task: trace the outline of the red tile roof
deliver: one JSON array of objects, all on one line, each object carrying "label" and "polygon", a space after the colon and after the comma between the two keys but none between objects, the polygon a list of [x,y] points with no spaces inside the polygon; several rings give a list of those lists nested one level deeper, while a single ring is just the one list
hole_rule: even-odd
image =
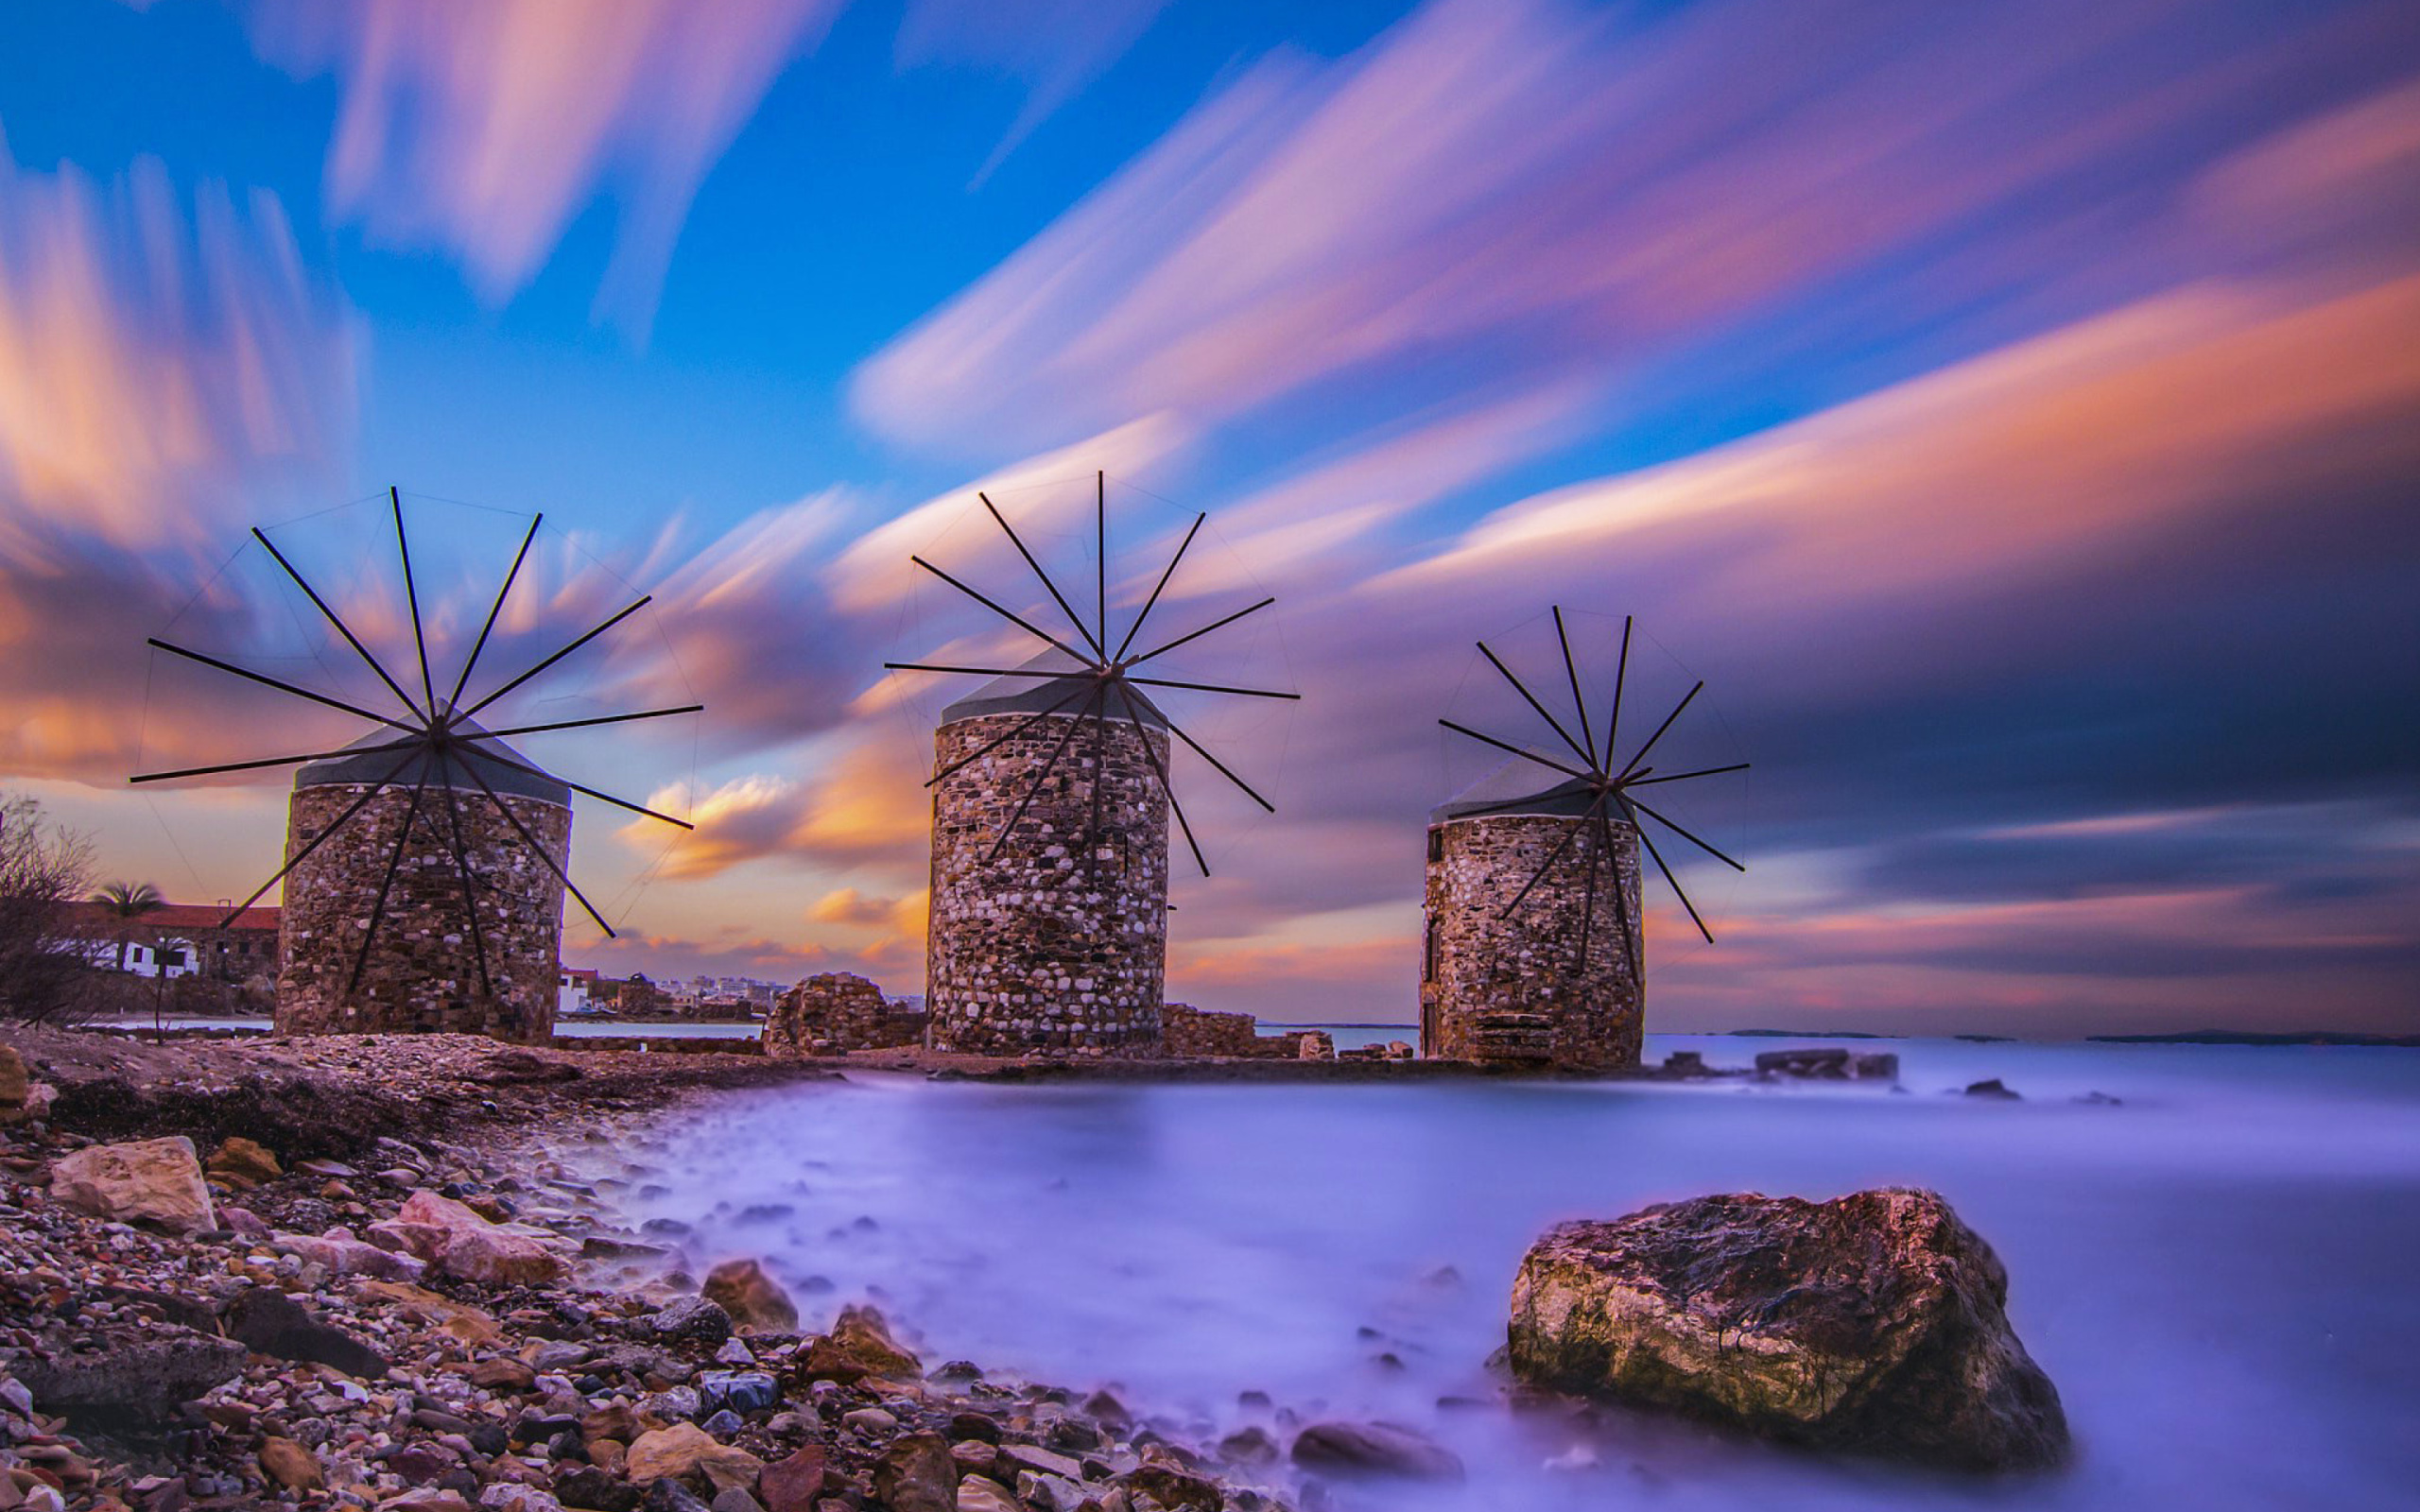
[{"label": "red tile roof", "polygon": [[[280,909],[271,905],[247,908],[229,922],[230,906],[219,904],[188,904],[169,903],[125,922],[131,931],[214,931],[223,926],[233,931],[275,933],[279,928]],[[89,902],[68,904],[71,922],[90,932],[113,933],[122,921],[107,905]]]}]

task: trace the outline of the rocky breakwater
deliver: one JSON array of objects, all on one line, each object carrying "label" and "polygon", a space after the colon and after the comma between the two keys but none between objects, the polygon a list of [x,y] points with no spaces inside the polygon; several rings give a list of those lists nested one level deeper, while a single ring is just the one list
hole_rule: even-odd
[{"label": "rocky breakwater", "polygon": [[2033,1469],[2057,1466],[2069,1455],[2068,1429],[2056,1389],[2016,1339],[2005,1313],[2009,1277],[1992,1248],[1931,1192],[1888,1188],[1824,1202],[1726,1194],[1651,1207],[1614,1222],[1570,1222],[1549,1231],[1525,1256],[1513,1290],[1507,1359],[1529,1384],[1635,1406],[1674,1411],[1795,1444],[1971,1470]]}]

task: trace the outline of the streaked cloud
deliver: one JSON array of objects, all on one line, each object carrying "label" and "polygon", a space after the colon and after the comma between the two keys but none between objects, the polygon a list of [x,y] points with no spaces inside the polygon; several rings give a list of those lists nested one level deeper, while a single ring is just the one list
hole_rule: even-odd
[{"label": "streaked cloud", "polygon": [[608,188],[619,208],[616,245],[595,310],[644,335],[683,220],[701,182],[795,51],[820,39],[841,0],[735,0],[704,7],[669,0],[368,0],[334,7],[295,0],[263,0],[254,10],[254,34],[265,55],[302,75],[335,71],[343,93],[326,175],[331,207],[387,246],[439,249],[459,259],[481,298],[501,304],[533,280],[573,219]]},{"label": "streaked cloud", "polygon": [[1138,40],[1165,8],[1167,0],[1057,0],[1005,6],[976,0],[910,0],[896,41],[897,57],[904,66],[937,64],[968,66],[1004,73],[1027,86],[1026,101],[978,175],[987,174],[1040,123],[1110,66]]}]

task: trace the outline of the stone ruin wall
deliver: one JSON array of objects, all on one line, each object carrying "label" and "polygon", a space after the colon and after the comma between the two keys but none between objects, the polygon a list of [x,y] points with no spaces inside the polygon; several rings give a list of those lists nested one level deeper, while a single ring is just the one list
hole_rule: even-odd
[{"label": "stone ruin wall", "polygon": [[[562,884],[522,842],[483,793],[453,794],[433,786],[424,793],[356,991],[347,990],[389,859],[413,799],[410,790],[389,786],[285,876],[274,1027],[279,1034],[462,1032],[524,1042],[546,1042],[553,1032],[564,898]],[[358,783],[297,788],[291,795],[285,855],[290,859],[367,790]],[[571,810],[541,799],[508,794],[501,800],[561,866],[568,866]],[[462,848],[474,875],[493,994],[482,990],[476,953],[466,923],[453,842],[453,812],[460,815]]]},{"label": "stone ruin wall", "polygon": [[[1098,850],[1089,857],[1080,850],[1092,826],[1094,751],[1091,731],[1078,731],[995,861],[985,856],[1068,728],[1065,716],[1050,716],[935,786],[926,993],[933,1048],[978,1054],[1070,1053],[1157,1054],[1161,1043],[1167,886],[1167,803],[1150,762],[1168,762],[1168,735],[1124,721],[1106,721]],[[1026,714],[992,713],[944,724],[936,733],[937,771],[1026,723]]]},{"label": "stone ruin wall", "polygon": [[786,1058],[921,1045],[925,1036],[928,1016],[885,998],[876,984],[855,973],[826,973],[809,977],[783,994],[769,1014],[760,1037],[764,1055]]},{"label": "stone ruin wall", "polygon": [[[1622,940],[1606,875],[1599,868],[1592,910],[1581,847],[1595,843],[1593,835],[1575,842],[1509,918],[1498,918],[1578,820],[1560,816],[1507,815],[1448,820],[1431,828],[1426,895],[1421,1048],[1424,1057],[1597,1071],[1636,1066],[1642,1054],[1643,997]],[[1644,961],[1637,841],[1630,824],[1615,822],[1616,868],[1637,960]],[[1581,948],[1583,917],[1589,919],[1584,964]]]}]

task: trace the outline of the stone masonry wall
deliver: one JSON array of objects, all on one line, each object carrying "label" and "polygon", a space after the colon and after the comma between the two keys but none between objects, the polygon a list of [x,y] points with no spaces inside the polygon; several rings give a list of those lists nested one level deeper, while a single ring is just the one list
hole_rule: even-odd
[{"label": "stone masonry wall", "polygon": [[824,973],[809,977],[782,995],[769,1014],[760,1038],[765,1055],[789,1058],[866,1049],[890,1049],[923,1043],[928,1017],[885,998],[876,984],[855,973]]},{"label": "stone masonry wall", "polygon": [[[275,1026],[279,1033],[467,1032],[517,1041],[544,1041],[552,1036],[564,896],[562,884],[494,811],[485,793],[453,794],[431,786],[423,797],[356,990],[347,990],[398,833],[413,805],[411,790],[389,787],[285,876],[281,921],[281,957]],[[364,793],[363,785],[301,787],[291,795],[286,854],[290,858]],[[508,795],[502,799],[560,865],[568,866],[570,810],[541,799]],[[453,814],[459,811],[462,847],[473,872],[492,991],[483,990],[455,860]]]},{"label": "stone masonry wall", "polygon": [[1202,1010],[1182,1004],[1168,1004],[1163,1008],[1162,1021],[1166,1054],[1171,1057],[1253,1057],[1263,1054],[1254,1016],[1247,1013]]},{"label": "stone masonry wall", "polygon": [[1639,1063],[1644,998],[1630,961],[1643,959],[1637,841],[1631,825],[1615,822],[1615,862],[1635,955],[1625,950],[1607,873],[1599,866],[1592,904],[1588,888],[1589,850],[1601,843],[1592,832],[1574,842],[1509,918],[1498,918],[1578,819],[1553,816],[1508,815],[1449,820],[1430,829],[1431,856],[1426,874],[1421,1051],[1427,1057],[1603,1071]]},{"label": "stone masonry wall", "polygon": [[[926,993],[933,1048],[976,1053],[1076,1052],[1155,1054],[1160,1043],[1167,915],[1167,805],[1142,742],[1166,770],[1169,742],[1165,731],[1118,721],[1106,722],[1098,844],[1085,851],[1094,808],[1094,736],[1089,725],[1076,733],[995,860],[985,856],[1069,727],[1065,716],[1050,716],[935,786]],[[1027,715],[995,713],[941,726],[935,738],[939,770],[1021,725]]]}]

